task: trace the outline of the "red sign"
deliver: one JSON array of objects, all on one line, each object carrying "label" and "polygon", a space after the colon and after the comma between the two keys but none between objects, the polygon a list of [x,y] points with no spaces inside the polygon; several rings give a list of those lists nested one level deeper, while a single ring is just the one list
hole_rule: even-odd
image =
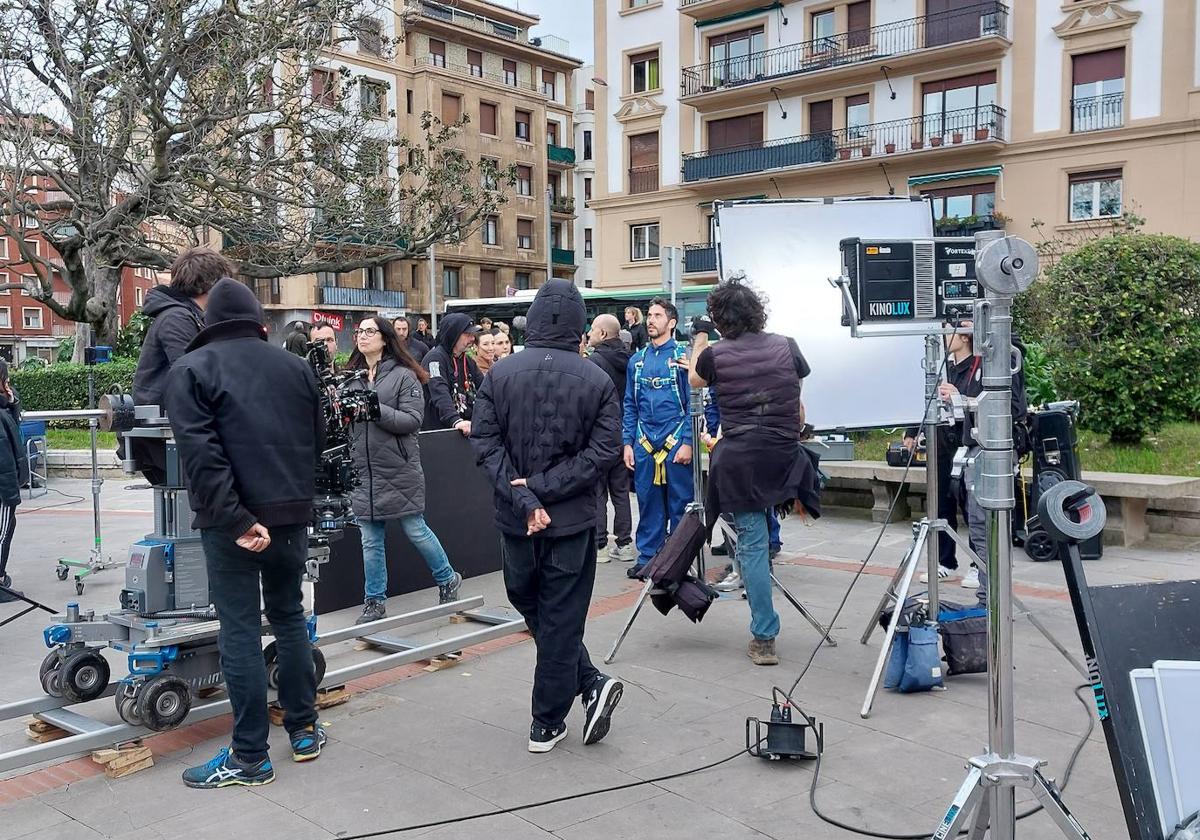
[{"label": "red sign", "polygon": [[318,311],[313,311],[313,320],[314,324],[319,323],[324,323],[330,325],[337,331],[343,330],[343,316],[335,314]]}]

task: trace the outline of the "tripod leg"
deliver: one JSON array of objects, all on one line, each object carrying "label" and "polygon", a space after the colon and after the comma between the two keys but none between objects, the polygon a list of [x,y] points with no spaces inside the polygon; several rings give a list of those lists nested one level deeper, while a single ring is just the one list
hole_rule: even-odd
[{"label": "tripod leg", "polygon": [[967,840],[983,840],[990,824],[990,799],[986,790],[980,789],[974,819],[967,835]]},{"label": "tripod leg", "polygon": [[923,521],[906,559],[899,589],[896,594],[896,605],[887,629],[860,714],[863,719],[868,718],[884,672],[904,606],[916,569],[922,558],[922,550],[929,535],[929,527],[927,522]]},{"label": "tripod leg", "polygon": [[1013,595],[1012,600],[1030,622],[1062,655],[1081,675],[1084,679],[1090,682],[1091,678],[1086,669],[1049,631],[1036,616],[1025,605],[1017,596]]},{"label": "tripod leg", "polygon": [[823,636],[823,642],[835,648],[838,644],[831,634],[831,627],[822,626],[799,600],[795,598],[785,586],[780,582],[773,572],[770,579],[792,606]]},{"label": "tripod leg", "polygon": [[624,641],[654,585],[652,580],[647,579],[643,588],[629,615],[628,619],[604,660],[605,664],[611,664],[614,660],[620,646]]},{"label": "tripod leg", "polygon": [[914,544],[910,543],[909,549],[895,571],[887,588],[881,597],[860,639],[861,644],[867,644],[876,627],[879,620],[890,602],[894,601],[899,583],[911,559]]},{"label": "tripod leg", "polygon": [[982,774],[979,768],[973,766],[956,794],[941,823],[932,835],[932,840],[954,840],[968,818],[975,812],[976,819],[972,829],[974,833],[974,825],[978,823],[980,811],[984,816],[984,826],[987,822],[987,808],[985,791],[982,785]]},{"label": "tripod leg", "polygon": [[1066,837],[1076,840],[1089,840],[1089,835],[1076,818],[1072,815],[1063,802],[1057,788],[1043,776],[1040,770],[1035,770],[1034,775],[1034,783],[1033,790],[1046,812],[1054,821]]}]

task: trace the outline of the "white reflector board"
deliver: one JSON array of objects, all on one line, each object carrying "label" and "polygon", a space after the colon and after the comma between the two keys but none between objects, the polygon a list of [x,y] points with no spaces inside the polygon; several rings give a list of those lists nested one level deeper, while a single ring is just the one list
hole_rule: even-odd
[{"label": "white reflector board", "polygon": [[716,204],[719,270],[723,280],[743,271],[749,283],[768,298],[768,330],[794,338],[813,370],[802,386],[807,420],[819,430],[886,428],[919,424],[924,415],[924,339],[920,336],[852,338],[849,327],[841,326],[842,294],[827,281],[841,274],[840,241],[845,238],[898,239],[930,238],[933,234],[932,214],[928,203],[907,198],[832,199],[720,202]]},{"label": "white reflector board", "polygon": [[1200,703],[1200,661],[1161,661],[1154,662],[1153,669],[1158,686],[1158,694],[1175,788],[1176,802],[1179,814],[1185,817],[1200,809]]},{"label": "white reflector board", "polygon": [[1168,836],[1180,819],[1170,764],[1166,732],[1159,703],[1158,686],[1153,669],[1134,669],[1130,673],[1134,696],[1146,757],[1150,768],[1152,785],[1164,838]]}]

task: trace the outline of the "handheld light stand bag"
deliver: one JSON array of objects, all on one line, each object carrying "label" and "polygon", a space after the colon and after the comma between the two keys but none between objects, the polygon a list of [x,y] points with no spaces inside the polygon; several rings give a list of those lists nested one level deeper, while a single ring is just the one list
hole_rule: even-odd
[{"label": "handheld light stand bag", "polygon": [[987,610],[981,607],[965,609],[946,603],[947,610],[940,611],[938,630],[941,635],[944,654],[943,658],[947,666],[947,675],[986,673],[987,667]]},{"label": "handheld light stand bag", "polygon": [[943,686],[943,672],[939,649],[938,631],[935,624],[928,622],[910,625],[908,630],[907,649],[903,672],[897,687],[901,693],[909,693],[927,691]]}]

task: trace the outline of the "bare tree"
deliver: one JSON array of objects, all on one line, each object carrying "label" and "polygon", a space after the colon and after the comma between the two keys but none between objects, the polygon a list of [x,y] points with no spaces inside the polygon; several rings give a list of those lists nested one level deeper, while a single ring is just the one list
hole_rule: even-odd
[{"label": "bare tree", "polygon": [[[61,317],[91,324],[102,340],[112,342],[118,331],[116,297],[123,266],[167,267],[180,246],[218,234],[247,279],[370,267],[424,253],[431,243],[461,237],[504,202],[516,173],[469,160],[456,146],[465,118],[450,126],[425,113],[419,138],[397,136],[387,85],[365,77],[338,60],[338,46],[355,38],[370,38],[386,56],[398,39],[381,34],[378,22],[393,14],[385,4],[374,18],[361,2],[324,0],[0,0],[0,229],[17,243],[0,266],[27,266],[35,297]],[[60,274],[71,292],[54,296],[53,273]],[[34,231],[47,241],[59,257],[37,250]]]}]

